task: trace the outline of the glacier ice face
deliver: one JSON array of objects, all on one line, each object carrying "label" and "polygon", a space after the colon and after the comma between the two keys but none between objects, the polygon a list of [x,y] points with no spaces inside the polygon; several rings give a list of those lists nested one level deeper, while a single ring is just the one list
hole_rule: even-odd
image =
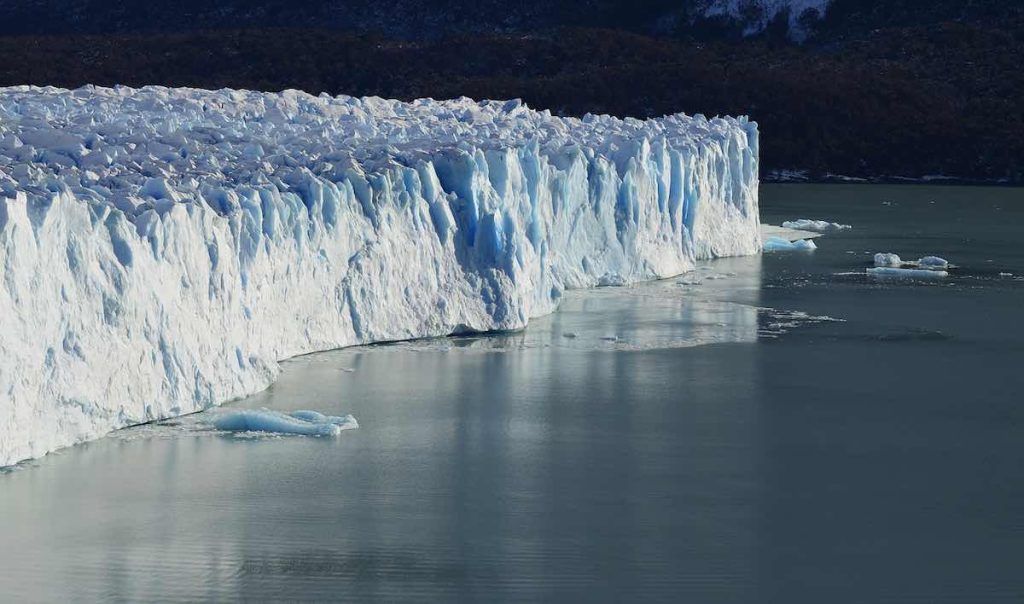
[{"label": "glacier ice face", "polygon": [[512,101],[424,100],[407,103],[376,98],[313,96],[291,90],[276,94],[229,90],[16,87],[0,90],[0,465],[7,465],[129,425],[193,412],[264,389],[277,376],[278,361],[299,354],[358,344],[465,332],[522,329],[530,318],[551,312],[565,289],[667,277],[689,271],[698,259],[758,252],[758,136],[756,124],[745,119],[677,115],[646,121],[598,116],[559,118]]}]

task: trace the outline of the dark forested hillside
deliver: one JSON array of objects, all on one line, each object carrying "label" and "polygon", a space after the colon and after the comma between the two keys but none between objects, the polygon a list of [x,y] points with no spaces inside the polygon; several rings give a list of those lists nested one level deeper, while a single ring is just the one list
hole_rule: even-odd
[{"label": "dark forested hillside", "polygon": [[[763,166],[768,170],[807,169],[813,177],[830,173],[857,176],[907,176],[946,175],[970,179],[1022,181],[1024,171],[1024,72],[1017,63],[1024,54],[1024,22],[1019,5],[997,1],[836,0],[804,44],[794,44],[778,27],[745,39],[726,23],[690,22],[676,4],[657,0],[570,0],[544,11],[546,3],[523,0],[510,15],[494,0],[444,2],[445,10],[417,0],[287,3],[282,0],[209,2],[154,0],[139,14],[128,10],[133,2],[102,3],[97,0],[58,0],[67,10],[46,23],[48,2],[0,0],[0,16],[16,4],[27,16],[0,22],[0,85],[159,84],[264,89],[298,88],[309,91],[404,98],[464,96],[498,98],[521,97],[532,106],[566,114],[601,112],[642,117],[674,112],[747,114],[759,121],[763,134]],[[100,4],[106,5],[104,22],[91,12]]]}]

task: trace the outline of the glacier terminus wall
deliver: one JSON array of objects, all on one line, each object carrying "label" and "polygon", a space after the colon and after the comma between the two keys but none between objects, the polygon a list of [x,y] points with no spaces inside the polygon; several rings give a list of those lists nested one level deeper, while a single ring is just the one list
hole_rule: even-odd
[{"label": "glacier terminus wall", "polygon": [[468,332],[524,328],[530,318],[552,312],[566,289],[625,284],[680,274],[700,259],[758,253],[758,136],[756,124],[746,119],[677,115],[643,121],[600,116],[564,118],[530,109],[519,101],[421,100],[409,103],[373,98],[225,90],[15,87],[0,89],[0,465],[9,465],[134,424],[190,413],[262,390],[275,379],[279,361],[294,355],[364,343]]}]

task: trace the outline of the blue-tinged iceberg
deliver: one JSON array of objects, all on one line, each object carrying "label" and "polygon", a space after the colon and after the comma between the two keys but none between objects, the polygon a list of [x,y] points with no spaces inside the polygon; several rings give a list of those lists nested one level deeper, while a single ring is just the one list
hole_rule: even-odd
[{"label": "blue-tinged iceberg", "polygon": [[414,101],[223,90],[0,88],[0,465],[11,464],[133,424],[189,413],[262,390],[277,376],[279,360],[299,354],[369,342],[523,327],[530,318],[552,312],[565,289],[624,283],[682,274],[703,258],[757,253],[759,246],[757,195],[758,145],[757,124],[741,119],[677,115],[646,121],[598,116],[559,118],[517,102]]}]

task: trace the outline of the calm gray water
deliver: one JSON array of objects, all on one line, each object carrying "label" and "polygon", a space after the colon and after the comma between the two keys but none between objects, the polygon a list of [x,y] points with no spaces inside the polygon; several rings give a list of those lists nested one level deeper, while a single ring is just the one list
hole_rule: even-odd
[{"label": "calm gray water", "polygon": [[[1021,189],[833,186],[766,186],[761,197],[765,222],[817,217],[852,224],[854,230],[820,239],[818,252],[718,261],[682,278],[638,287],[574,293],[559,312],[514,335],[427,341],[345,350],[290,360],[276,386],[233,407],[306,408],[357,416],[362,428],[334,438],[238,438],[204,429],[204,414],[164,425],[140,427],[24,465],[0,477],[0,600],[194,599],[475,600],[761,602],[1018,602],[1024,600],[1024,196]],[[876,282],[861,274],[875,251],[894,251],[909,259],[937,253],[961,266],[944,284]]]}]

